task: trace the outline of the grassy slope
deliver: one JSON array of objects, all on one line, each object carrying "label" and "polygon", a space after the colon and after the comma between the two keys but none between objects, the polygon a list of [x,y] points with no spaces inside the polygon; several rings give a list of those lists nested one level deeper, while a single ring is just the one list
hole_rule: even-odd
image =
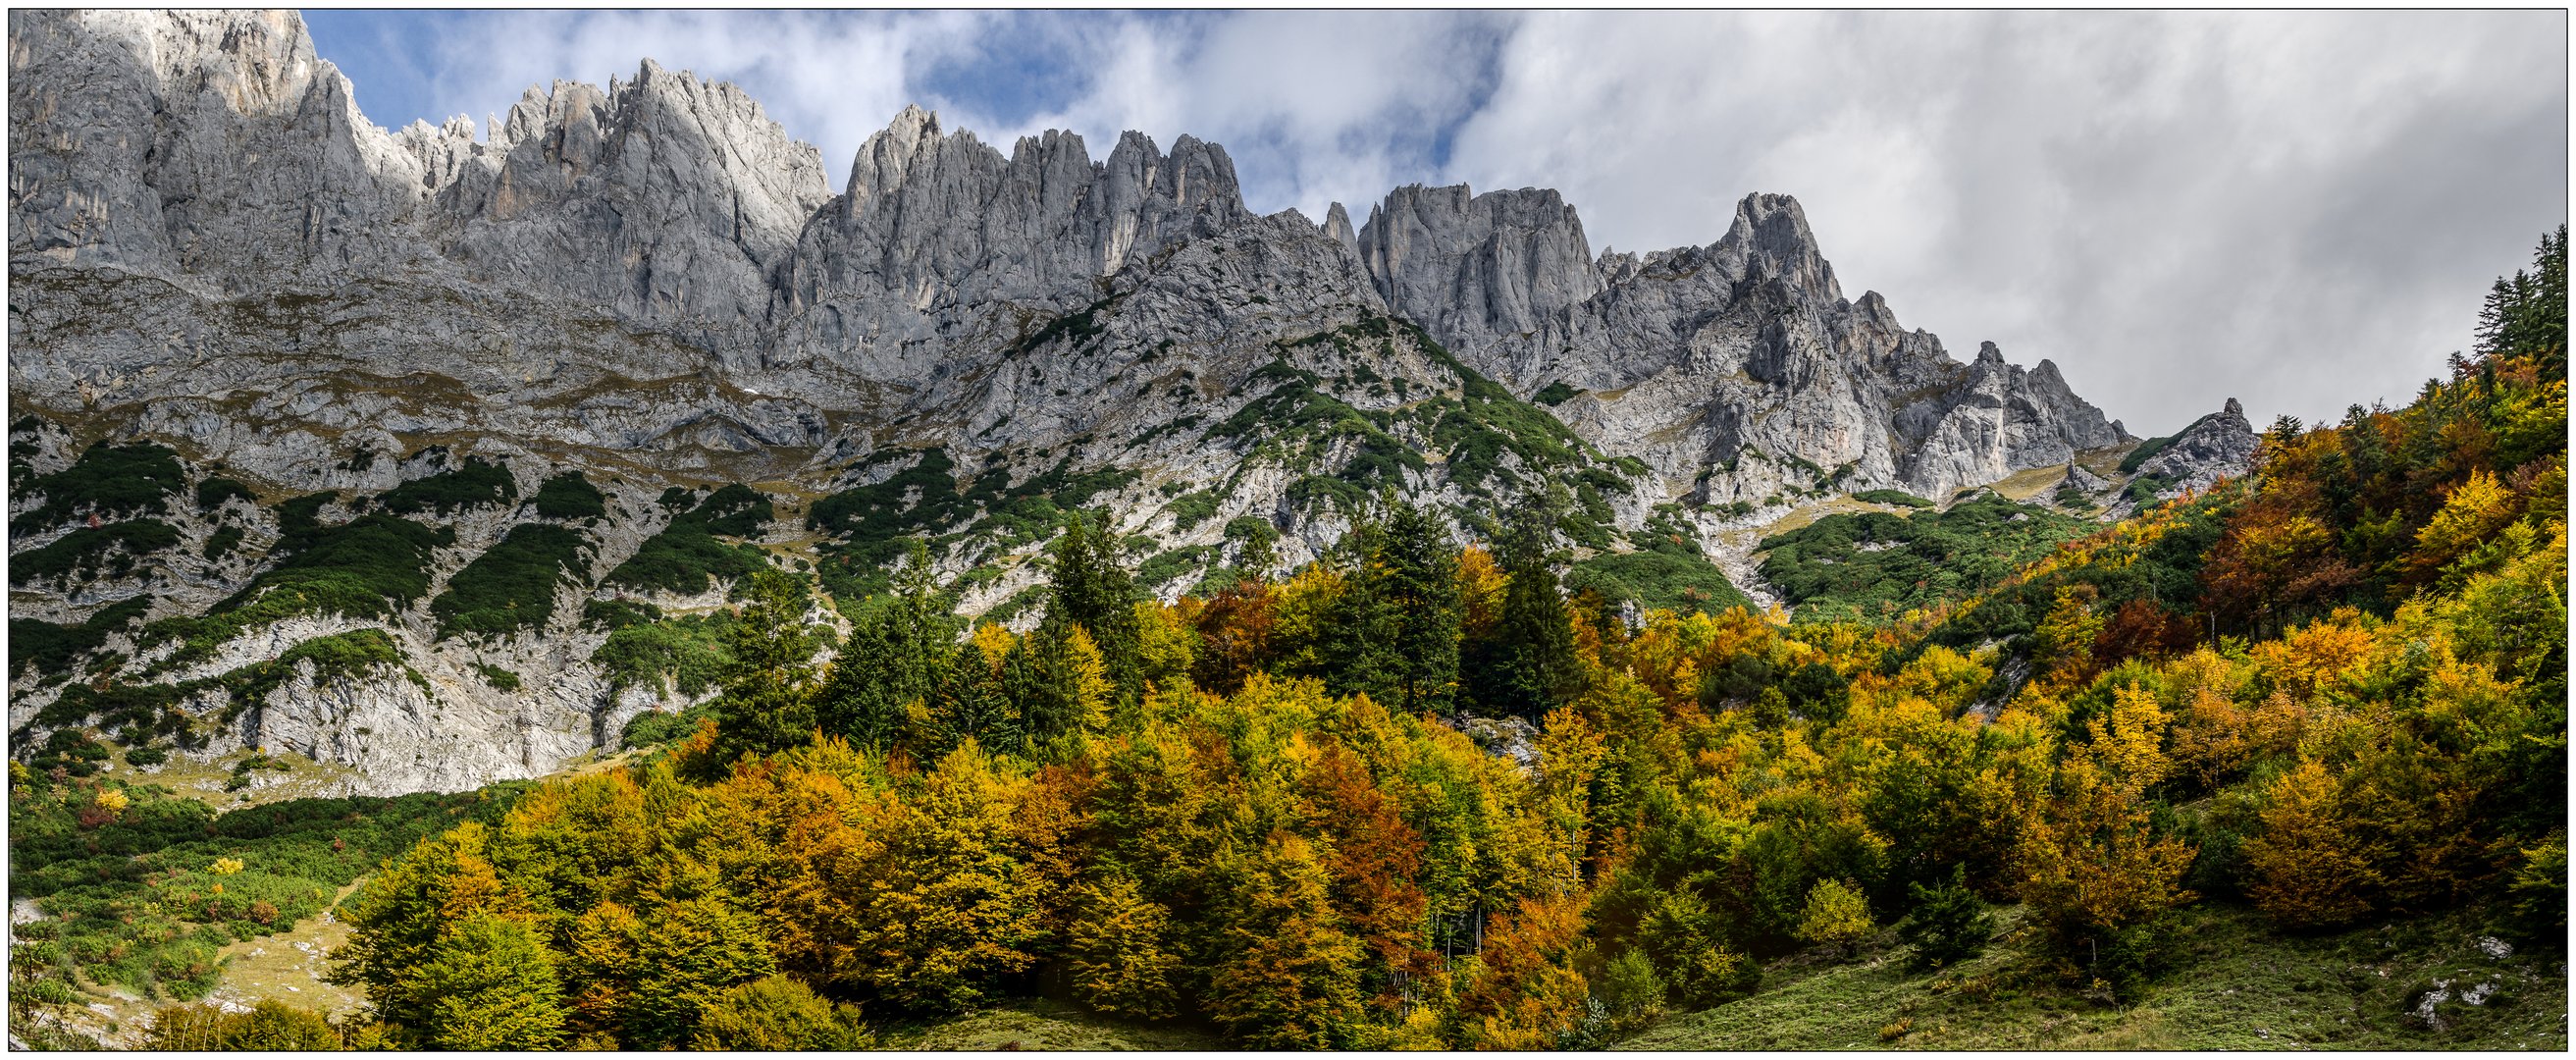
[{"label": "grassy slope", "polygon": [[1063,1050],[1076,1051],[1181,1050],[1196,1051],[1226,1048],[1224,1042],[1202,1031],[1182,1026],[1129,1023],[1098,1016],[1073,1005],[1024,999],[924,1027],[879,1029],[878,1047],[886,1049],[924,1051]]},{"label": "grassy slope", "polygon": [[[1654,1050],[1907,1048],[1956,1050],[2109,1049],[2567,1049],[2565,956],[2537,953],[2492,960],[2477,949],[2481,921],[2465,913],[2406,920],[2320,937],[2285,937],[2270,933],[2258,913],[2203,904],[2180,912],[2170,965],[2126,1006],[2113,1007],[2052,982],[2040,966],[2032,931],[2013,931],[1981,956],[1945,973],[1905,972],[1902,949],[1887,941],[1841,963],[1796,957],[1767,969],[1764,989],[1753,997],[1707,1011],[1671,1017],[1617,1046]],[[2404,1010],[2437,980],[2451,980],[2454,992],[2489,981],[2502,988],[2481,1007],[2454,1000],[2438,1007],[2446,1028],[2431,1030]],[[2008,910],[1998,927],[2018,926],[2018,910]]]}]

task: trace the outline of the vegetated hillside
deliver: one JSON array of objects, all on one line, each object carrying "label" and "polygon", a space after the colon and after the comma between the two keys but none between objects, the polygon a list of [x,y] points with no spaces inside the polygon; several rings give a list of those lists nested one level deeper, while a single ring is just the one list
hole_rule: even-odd
[{"label": "vegetated hillside", "polygon": [[[2045,361],[2023,368],[1988,343],[1960,358],[1869,291],[1846,297],[1794,198],[1747,193],[1690,247],[1595,256],[1574,208],[1552,191],[1403,187],[1353,218],[1252,213],[1221,146],[1126,132],[1102,156],[1061,130],[1003,150],[908,107],[844,161],[816,158],[739,90],[645,62],[605,87],[564,81],[518,102],[497,126],[374,127],[292,11],[61,10],[11,20],[10,356],[12,730],[21,760],[56,738],[214,767],[267,750],[335,766],[345,794],[464,790],[612,751],[639,714],[697,706],[724,654],[711,628],[762,565],[816,573],[836,633],[918,537],[958,611],[1025,630],[1045,607],[1041,549],[1071,509],[1106,511],[1117,557],[1157,599],[1211,598],[1245,574],[1279,578],[1320,557],[1392,493],[1491,548],[1500,509],[1560,489],[1554,532],[1576,555],[1567,583],[1636,610],[1719,611],[1748,601],[1707,546],[1799,505],[1889,486],[1939,495],[2056,468],[2132,441]],[[257,668],[298,645],[315,667]]]},{"label": "vegetated hillside", "polygon": [[1798,622],[1890,622],[1913,612],[1963,600],[1989,588],[2020,567],[2049,553],[2057,545],[2099,527],[2038,505],[2017,504],[1986,491],[1935,511],[1922,506],[1902,513],[1870,512],[1832,514],[1798,529],[1763,539],[1756,547],[1765,553],[1759,572],[1794,608]]},{"label": "vegetated hillside", "polygon": [[[808,576],[756,568],[733,615],[698,631],[717,696],[687,716],[650,715],[628,735],[663,747],[629,764],[536,786],[500,816],[424,840],[341,905],[353,932],[335,973],[373,1006],[313,1032],[356,1043],[443,1047],[843,1047],[1054,996],[1118,1022],[1201,1028],[1250,1047],[1599,1047],[1642,1032],[1641,1043],[1935,1045],[2248,1044],[2560,1046],[2538,1011],[2564,1009],[2566,564],[2564,327],[2511,330],[2564,296],[2504,287],[2479,348],[2402,410],[2358,410],[2340,427],[2275,424],[2255,475],[2066,544],[1982,594],[1895,625],[1773,624],[1743,609],[1625,619],[1607,596],[1564,590],[1563,512],[1537,499],[1513,508],[1492,551],[1459,545],[1428,510],[1381,500],[1321,563],[1168,603],[1144,597],[1100,520],[1073,517],[1053,542],[1036,626],[960,628],[916,541],[827,660]],[[145,801],[73,774],[98,752],[67,740],[45,789],[76,831],[120,827]],[[256,1020],[178,1011],[162,1024],[248,1042]],[[2550,239],[2541,273],[2563,293],[2563,245]]]}]

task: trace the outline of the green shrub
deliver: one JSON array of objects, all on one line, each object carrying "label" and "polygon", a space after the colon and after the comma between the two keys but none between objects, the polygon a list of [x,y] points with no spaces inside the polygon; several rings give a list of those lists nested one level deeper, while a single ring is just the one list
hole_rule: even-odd
[{"label": "green shrub", "polygon": [[1935,502],[1903,491],[1892,489],[1874,489],[1851,495],[1854,500],[1869,503],[1887,504],[1919,509],[1935,507]]},{"label": "green shrub", "polygon": [[445,527],[434,528],[383,513],[370,514],[338,527],[324,527],[312,521],[310,496],[281,506],[282,539],[276,553],[287,553],[287,559],[199,617],[164,619],[146,630],[149,636],[184,638],[185,646],[170,660],[175,664],[206,657],[218,646],[246,630],[304,614],[340,614],[355,618],[387,618],[427,592],[431,580],[429,569],[436,548],[453,543],[454,531]]},{"label": "green shrub", "polygon": [[[221,981],[220,949],[235,941],[279,931],[323,911],[340,888],[425,838],[470,820],[494,822],[529,784],[515,781],[470,793],[291,800],[217,814],[203,803],[156,786],[125,786],[130,805],[105,824],[84,828],[79,818],[94,796],[77,784],[54,785],[40,779],[12,798],[9,836],[12,897],[34,898],[54,919],[60,964],[78,967],[97,982],[127,987],[147,998],[196,999]],[[212,871],[218,858],[240,862],[240,871],[218,875]]]},{"label": "green shrub", "polygon": [[1699,555],[1659,550],[1594,556],[1575,564],[1566,577],[1570,590],[1594,589],[1614,602],[1632,603],[1642,609],[1668,609],[1680,614],[1721,612],[1733,608],[1753,608],[1752,600],[1729,582],[1723,571]]},{"label": "green shrub", "polygon": [[869,1048],[870,1039],[860,1022],[858,1006],[828,1002],[800,981],[781,975],[774,975],[733,986],[716,995],[704,1009],[690,1047],[699,1050],[848,1051]]},{"label": "green shrub", "polygon": [[704,704],[676,713],[659,710],[644,711],[629,719],[621,733],[621,747],[631,749],[655,746],[681,739],[695,732],[703,717],[709,716],[711,708]]},{"label": "green shrub", "polygon": [[1553,382],[1533,395],[1532,400],[1539,404],[1553,407],[1561,404],[1565,401],[1586,392],[1561,380]]},{"label": "green shrub", "polygon": [[166,498],[183,490],[186,477],[173,449],[149,442],[114,447],[103,442],[92,445],[72,466],[52,474],[33,477],[17,484],[19,493],[43,495],[45,503],[11,522],[12,535],[33,535],[94,512],[103,519],[132,515],[154,515],[168,512]]},{"label": "green shrub", "polygon": [[142,519],[75,530],[48,545],[12,555],[9,565],[11,585],[25,584],[31,581],[60,582],[68,577],[86,579],[103,572],[115,578],[130,574],[141,557],[175,546],[181,538],[177,529],[156,520]]},{"label": "green shrub", "polygon": [[754,537],[773,517],[768,499],[740,484],[730,484],[673,517],[669,525],[642,544],[637,553],[603,579],[609,584],[689,594],[707,591],[713,579],[737,580],[768,563],[759,549],[722,542],[717,536]]},{"label": "green shrub", "polygon": [[1798,609],[1795,620],[1801,624],[1836,621],[1889,621],[1911,610],[1958,601],[1995,585],[2023,565],[2094,528],[2092,522],[2037,506],[2017,504],[1988,491],[1960,501],[1946,512],[1920,511],[1904,516],[1884,512],[1836,513],[1799,529],[1761,540],[1756,548],[1768,553],[1759,567],[1761,575]]},{"label": "green shrub", "polygon": [[202,512],[213,512],[229,499],[238,498],[256,507],[257,498],[254,492],[246,485],[234,479],[219,476],[206,478],[199,483],[195,491],[197,505]]},{"label": "green shrub", "polygon": [[1156,589],[1174,580],[1197,570],[1215,558],[1217,549],[1209,546],[1188,546],[1157,553],[1139,566],[1135,576],[1135,584],[1141,588]]},{"label": "green shrub", "polygon": [[659,696],[675,691],[681,696],[693,698],[712,688],[730,658],[724,638],[733,620],[731,613],[720,611],[705,616],[689,616],[616,628],[591,657],[608,682],[612,697],[624,688],[651,686]]},{"label": "green shrub", "polygon": [[105,606],[78,625],[63,625],[32,618],[10,617],[8,625],[9,632],[8,649],[12,678],[29,672],[58,673],[67,671],[75,659],[100,647],[111,633],[129,627],[150,610],[151,598],[138,596]]},{"label": "green shrub", "polygon": [[441,640],[460,634],[502,638],[523,629],[542,629],[554,612],[557,586],[565,581],[584,582],[590,538],[582,532],[551,524],[522,523],[451,578],[447,589],[431,602],[431,611],[438,621],[438,636]]},{"label": "green shrub", "polygon": [[404,483],[377,497],[377,507],[382,511],[399,515],[431,510],[446,515],[465,508],[514,500],[517,495],[515,482],[506,468],[469,456],[461,467]]},{"label": "green shrub", "polygon": [[209,560],[218,560],[234,551],[245,537],[245,530],[240,527],[227,525],[218,528],[210,534],[203,549],[203,556]]},{"label": "green shrub", "polygon": [[535,514],[544,518],[564,520],[606,517],[605,496],[576,469],[549,478],[542,484],[532,500]]},{"label": "green shrub", "polygon": [[1166,509],[1174,515],[1176,529],[1186,531],[1216,515],[1221,498],[1214,492],[1202,490],[1187,493],[1175,499]]},{"label": "green shrub", "polygon": [[473,668],[494,689],[507,692],[513,692],[522,688],[522,678],[515,672],[498,666],[477,663]]},{"label": "green shrub", "polygon": [[593,599],[584,602],[583,625],[611,632],[631,626],[661,621],[663,616],[659,607],[647,602],[618,599],[604,600]]}]

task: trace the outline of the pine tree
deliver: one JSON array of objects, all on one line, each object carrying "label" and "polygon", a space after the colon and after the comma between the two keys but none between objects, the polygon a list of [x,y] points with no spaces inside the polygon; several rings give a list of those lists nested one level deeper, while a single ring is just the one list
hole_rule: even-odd
[{"label": "pine tree", "polygon": [[2482,357],[2523,356],[2539,361],[2546,379],[2566,379],[2567,287],[2567,226],[2561,225],[2554,234],[2545,234],[2535,252],[2533,270],[2519,270],[2510,278],[2498,278],[2481,309],[2477,332],[2477,350]]},{"label": "pine tree", "polygon": [[1003,661],[1001,682],[1009,702],[1016,705],[1025,726],[1025,737],[1032,746],[1062,745],[1068,738],[1099,731],[1105,726],[1118,691],[1103,653],[1082,625],[1044,625],[1016,642]]},{"label": "pine tree", "polygon": [[1371,569],[1374,595],[1391,614],[1387,639],[1394,662],[1389,669],[1396,704],[1410,714],[1447,714],[1457,682],[1462,604],[1456,551],[1442,523],[1428,510],[1400,502],[1394,505]]},{"label": "pine tree", "polygon": [[970,645],[954,655],[936,701],[936,746],[920,748],[924,757],[947,754],[971,739],[987,751],[996,754],[1022,754],[1027,748],[1026,730],[1005,677],[1007,663],[1019,640],[998,624],[980,626]]},{"label": "pine tree", "polygon": [[1336,695],[1365,694],[1384,703],[1395,703],[1401,663],[1392,640],[1398,620],[1395,602],[1382,592],[1384,580],[1376,572],[1385,532],[1384,526],[1363,512],[1354,512],[1352,524],[1325,559],[1341,577],[1342,591],[1331,599],[1319,644],[1327,690]]},{"label": "pine tree", "polygon": [[1909,894],[1916,907],[1898,926],[1899,937],[1914,948],[1909,966],[1920,972],[1953,965],[1981,954],[1991,931],[1991,917],[1984,904],[1966,884],[1964,864],[1954,866],[1949,882],[1933,889],[1918,883],[1908,883]]}]

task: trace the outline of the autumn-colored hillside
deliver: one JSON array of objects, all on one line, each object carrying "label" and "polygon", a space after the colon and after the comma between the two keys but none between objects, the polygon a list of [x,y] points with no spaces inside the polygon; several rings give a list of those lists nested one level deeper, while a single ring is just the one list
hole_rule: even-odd
[{"label": "autumn-colored hillside", "polygon": [[[280,1027],[405,1048],[838,1048],[1030,998],[1254,1048],[1596,1048],[1633,1035],[1684,1047],[1749,1043],[1676,1030],[1717,1025],[1769,983],[1872,977],[1842,1002],[1946,989],[1951,1014],[1977,1011],[1964,977],[2107,1012],[2134,1005],[2207,957],[2195,940],[2222,923],[2239,946],[2433,922],[2544,952],[2563,945],[2566,903],[2566,376],[2563,230],[2543,242],[2537,275],[2500,283],[2477,346],[2403,409],[2354,409],[2337,425],[2274,424],[2254,473],[2064,545],[1977,598],[1890,624],[1783,624],[1745,610],[1623,619],[1619,600],[1561,591],[1554,513],[1538,502],[1512,513],[1494,550],[1458,546],[1435,517],[1388,500],[1323,564],[1168,605],[1140,599],[1111,539],[1079,517],[1055,541],[1046,617],[1031,631],[959,627],[917,552],[827,657],[809,581],[778,570],[754,574],[724,637],[723,693],[699,716],[654,718],[632,735],[662,748],[626,767],[540,785],[502,812],[422,840],[340,906],[353,931],[336,973],[374,1006],[327,1028],[289,1012],[165,1015],[156,1043],[242,1045]],[[47,776],[13,768],[13,817],[42,800],[96,830],[132,810],[118,787]],[[1893,1010],[1865,1015],[1892,1045],[1922,1025]],[[90,958],[55,949],[20,976],[64,975]]]}]

